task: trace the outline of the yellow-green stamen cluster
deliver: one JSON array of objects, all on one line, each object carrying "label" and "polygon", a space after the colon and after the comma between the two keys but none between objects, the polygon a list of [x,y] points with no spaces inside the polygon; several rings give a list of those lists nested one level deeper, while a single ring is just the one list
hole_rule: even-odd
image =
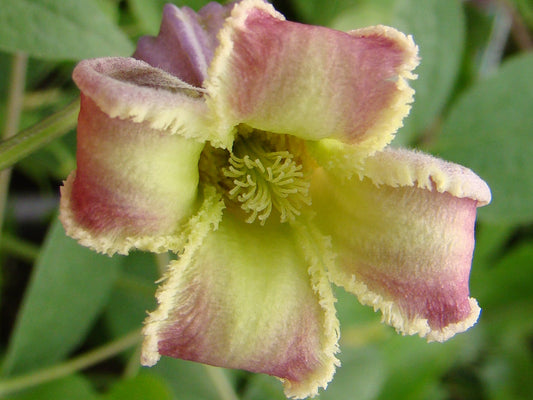
[{"label": "yellow-green stamen cluster", "polygon": [[309,183],[304,177],[303,166],[295,161],[293,154],[286,150],[272,151],[261,141],[248,138],[236,143],[228,161],[230,166],[223,169],[224,176],[230,179],[233,185],[228,194],[230,199],[238,201],[242,209],[250,215],[245,221],[251,223],[258,219],[263,225],[275,208],[279,213],[281,222],[293,220],[300,212],[301,207],[305,204],[310,205],[309,190]]}]

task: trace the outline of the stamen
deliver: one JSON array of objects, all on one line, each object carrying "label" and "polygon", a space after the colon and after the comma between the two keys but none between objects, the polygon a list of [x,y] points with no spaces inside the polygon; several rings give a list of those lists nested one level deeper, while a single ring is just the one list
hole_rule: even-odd
[{"label": "stamen", "polygon": [[309,194],[309,183],[304,177],[303,166],[295,161],[293,154],[288,151],[274,149],[256,136],[252,135],[241,138],[236,142],[228,160],[229,166],[222,170],[225,177],[230,179],[233,187],[227,192],[229,199],[239,201],[241,209],[250,214],[245,222],[252,223],[257,219],[263,225],[271,214],[274,209],[279,212],[281,222],[293,220],[298,216],[303,205],[311,205]]}]

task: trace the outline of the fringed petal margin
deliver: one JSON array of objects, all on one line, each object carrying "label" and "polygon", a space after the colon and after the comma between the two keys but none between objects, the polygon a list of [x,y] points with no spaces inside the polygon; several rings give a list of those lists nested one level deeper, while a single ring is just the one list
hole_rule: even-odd
[{"label": "fringed petal margin", "polygon": [[[179,306],[180,295],[178,288],[183,285],[181,271],[191,263],[198,250],[203,244],[206,236],[212,231],[217,230],[222,217],[222,212],[224,208],[224,204],[220,197],[212,187],[207,186],[204,190],[204,200],[197,213],[190,219],[184,232],[184,236],[187,237],[187,245],[181,253],[178,260],[170,264],[165,274],[159,282],[162,283],[155,294],[159,304],[157,310],[151,312],[145,321],[143,332],[145,337],[142,348],[141,361],[143,365],[152,366],[156,364],[160,358],[159,343],[161,339],[161,333],[162,327],[171,316],[174,307]],[[189,304],[187,298],[181,306]]]},{"label": "fringed petal margin", "polygon": [[393,150],[385,150],[366,160],[366,167],[360,175],[360,179],[335,176],[331,171],[317,170],[313,178],[312,189],[313,206],[317,214],[316,221],[322,232],[331,235],[334,250],[338,255],[336,266],[329,270],[331,281],[357,295],[362,303],[381,310],[384,321],[404,334],[417,334],[431,341],[443,341],[473,325],[477,320],[480,310],[475,300],[470,298],[468,284],[474,245],[474,227],[477,207],[490,202],[490,192],[486,184],[469,169],[416,152]]},{"label": "fringed petal margin", "polygon": [[193,213],[196,206],[198,181],[198,161],[203,145],[176,135],[166,135],[149,127],[148,123],[137,123],[110,117],[99,109],[93,101],[82,94],[81,109],[78,124],[77,147],[77,170],[70,175],[62,189],[60,217],[68,235],[78,240],[82,244],[103,253],[112,254],[116,252],[125,254],[133,247],[157,252],[181,249],[179,237],[180,223],[185,220]]},{"label": "fringed petal margin", "polygon": [[338,361],[333,355],[337,350],[338,324],[333,306],[334,300],[324,270],[318,261],[308,265],[304,247],[299,246],[299,238],[288,224],[248,224],[226,212],[216,231],[207,230],[205,224],[200,224],[199,229],[179,259],[171,264],[163,284],[158,291],[159,308],[148,317],[144,331],[145,337],[141,361],[146,365],[152,365],[163,355],[229,368],[243,369],[275,376],[284,382],[286,396],[300,398],[314,395],[331,380]]},{"label": "fringed petal margin", "polygon": [[145,62],[131,58],[120,58],[100,58],[81,61],[73,71],[73,78],[83,94],[93,100],[102,111],[112,118],[128,119],[137,123],[145,122],[153,129],[160,130],[162,134],[168,135],[175,134],[202,142],[210,140],[216,145],[227,146],[229,138],[219,131],[209,137],[211,130],[207,129],[209,118],[204,98],[205,90],[191,85],[183,81],[161,69],[155,68]]},{"label": "fringed petal margin", "polygon": [[407,80],[415,77],[411,71],[418,65],[417,49],[412,39],[390,27],[378,26],[345,33],[321,27],[309,26],[287,21],[268,4],[259,0],[244,0],[236,5],[219,35],[220,45],[213,60],[205,86],[209,93],[208,104],[217,117],[217,122],[225,131],[237,123],[243,123],[255,128],[271,132],[290,134],[306,139],[334,138],[365,147],[368,154],[380,149],[390,142],[409,110],[414,91],[407,85]]}]

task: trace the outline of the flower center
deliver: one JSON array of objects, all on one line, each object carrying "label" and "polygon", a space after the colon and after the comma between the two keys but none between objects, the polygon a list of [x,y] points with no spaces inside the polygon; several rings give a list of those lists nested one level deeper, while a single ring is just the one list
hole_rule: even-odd
[{"label": "flower center", "polygon": [[233,150],[228,159],[229,166],[222,169],[224,176],[230,180],[233,187],[228,192],[229,199],[238,202],[240,206],[248,215],[246,222],[251,223],[257,219],[263,225],[274,209],[279,213],[281,223],[294,220],[303,205],[311,203],[309,195],[309,182],[305,179],[302,164],[296,161],[295,156],[290,152],[275,145],[254,132],[252,135],[239,137],[234,144]]}]

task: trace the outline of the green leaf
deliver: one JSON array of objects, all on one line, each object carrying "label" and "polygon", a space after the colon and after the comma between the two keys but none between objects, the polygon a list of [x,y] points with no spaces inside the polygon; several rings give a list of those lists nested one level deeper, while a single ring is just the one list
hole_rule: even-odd
[{"label": "green leaf", "polygon": [[41,254],[36,264],[28,287],[12,334],[3,369],[3,375],[19,374],[41,368],[61,360],[80,344],[105,305],[114,283],[119,274],[120,258],[103,256],[79,245],[73,240],[65,236],[62,225],[57,220],[52,225]]},{"label": "green leaf", "polygon": [[342,351],[339,356],[342,366],[338,368],[333,380],[328,386],[326,390],[320,394],[320,400],[334,400],[348,398],[348,394],[353,393],[357,393],[356,400],[372,400],[377,398],[385,380],[387,368],[383,361],[382,355],[375,349],[371,347],[365,347],[356,349],[343,346]]},{"label": "green leaf", "polygon": [[459,0],[427,0],[423,1],[415,0],[339,0],[325,6],[322,0],[296,0],[296,7],[312,23],[323,24],[345,31],[372,25],[383,24],[392,26],[407,34],[413,35],[414,41],[418,45],[421,62],[415,71],[419,78],[411,84],[416,91],[415,100],[410,115],[406,119],[395,143],[408,143],[433,124],[448,100],[458,75],[465,35],[465,22],[462,8]]},{"label": "green leaf", "polygon": [[161,23],[163,6],[170,1],[162,0],[129,0],[128,2],[134,16],[141,27],[147,34],[153,35],[157,35]]},{"label": "green leaf", "polygon": [[529,0],[513,0],[513,3],[515,3],[515,6],[526,24],[531,28],[533,27],[533,3]]},{"label": "green leaf", "polygon": [[196,11],[200,10],[203,6],[207,5],[210,2],[214,1],[223,4],[230,3],[232,3],[224,0],[173,0],[169,2],[175,4],[179,7],[186,6],[191,8]]},{"label": "green leaf", "polygon": [[484,355],[485,360],[480,375],[490,399],[528,399],[533,389],[533,383],[531,379],[531,372],[533,368],[533,358],[531,354],[531,334],[533,330],[533,319],[529,318],[533,311],[533,294],[531,290],[533,286],[533,243],[529,240],[512,247],[509,252],[496,263],[485,269],[475,282],[476,295],[483,309],[478,328],[484,328],[491,341]]},{"label": "green leaf", "polygon": [[[373,1],[369,0],[334,0],[330,1],[326,4],[323,0],[293,0],[292,2],[301,19],[305,22],[320,25],[330,25],[331,21],[351,7],[356,7],[363,11],[372,10],[366,7]],[[378,1],[379,4],[383,3]]]},{"label": "green leaf", "polygon": [[108,327],[113,337],[119,337],[133,330],[141,328],[148,311],[154,310],[157,306],[155,298],[155,291],[158,285],[154,282],[158,279],[157,272],[157,266],[155,262],[155,255],[148,253],[136,252],[123,259],[123,267],[117,281],[105,311],[104,317]]},{"label": "green leaf", "polygon": [[531,371],[533,371],[533,358],[531,355],[531,334],[533,327],[531,319],[524,317],[531,315],[531,310],[522,310],[520,318],[525,329],[519,330],[516,329],[516,324],[512,324],[504,331],[498,334],[494,341],[493,345],[487,350],[484,356],[485,359],[480,374],[483,386],[488,394],[487,398],[500,400],[515,399],[530,399],[533,392],[533,380],[531,380]]},{"label": "green leaf", "polygon": [[[220,398],[213,384],[209,379],[204,365],[198,363],[176,359],[168,357],[162,357],[154,367],[151,367],[150,371],[164,378],[172,387],[175,397],[180,400],[219,400]],[[231,374],[230,369],[226,373]]]},{"label": "green leaf", "polygon": [[171,390],[163,378],[149,373],[143,372],[134,378],[120,381],[113,386],[109,393],[102,397],[102,400],[151,400],[155,399],[160,400],[173,400],[174,398]]},{"label": "green leaf", "polygon": [[497,313],[502,310],[517,308],[521,305],[528,303],[533,306],[533,297],[531,289],[533,286],[533,244],[526,243],[509,252],[495,265],[484,269],[483,274],[480,273],[477,280],[472,282],[472,288],[484,310],[484,318],[490,318],[493,313]]},{"label": "green leaf", "polygon": [[384,352],[389,373],[379,397],[380,399],[411,400],[423,400],[431,398],[430,394],[434,392],[440,379],[456,360],[459,352],[462,348],[468,348],[463,344],[468,341],[468,333],[464,333],[450,341],[443,343],[433,343],[429,344],[419,337],[403,337],[396,335],[382,345]]},{"label": "green leaf", "polygon": [[530,166],[533,155],[533,80],[530,75],[533,70],[533,54],[525,54],[506,62],[496,74],[487,79],[480,81],[472,87],[456,102],[443,126],[442,132],[431,149],[445,158],[465,165],[472,169],[487,181],[492,190],[493,200],[491,204],[479,210],[479,218],[489,222],[507,224],[525,223],[533,221],[533,170]]},{"label": "green leaf", "polygon": [[286,396],[284,394],[282,384],[279,380],[271,376],[263,374],[252,374],[249,379],[245,390],[242,396],[242,400],[286,400]]},{"label": "green leaf", "polygon": [[0,49],[10,52],[21,51],[38,58],[75,60],[94,57],[117,55],[130,55],[134,48],[129,40],[92,0],[64,0],[60,1],[52,0],[0,0]]},{"label": "green leaf", "polygon": [[415,72],[419,78],[411,84],[416,91],[415,100],[410,114],[406,119],[398,137],[400,143],[408,143],[409,139],[416,137],[432,126],[441,113],[451,93],[459,72],[465,36],[465,23],[460,1],[454,0],[427,0],[422,2],[417,0],[397,0],[396,5],[396,13],[393,25],[402,31],[413,35],[415,42],[419,47],[421,62]]},{"label": "green leaf", "polygon": [[[29,389],[17,395],[11,396],[10,399],[15,400],[71,400],[74,398],[77,400],[96,400],[97,396],[89,381],[80,375],[70,375],[68,377],[43,384],[34,388]],[[75,398],[73,395],[75,392]]]},{"label": "green leaf", "polygon": [[96,400],[97,396],[89,381],[80,375],[72,375],[65,378],[49,382],[22,392],[20,394],[10,397],[10,399],[17,400],[71,400],[74,392],[76,400]]},{"label": "green leaf", "polygon": [[484,223],[477,226],[476,231],[476,238],[474,255],[471,276],[471,282],[477,279],[477,273],[482,275],[488,267],[492,265],[497,258],[501,257],[505,250],[505,246],[509,241],[515,229],[514,225],[495,225]]}]

